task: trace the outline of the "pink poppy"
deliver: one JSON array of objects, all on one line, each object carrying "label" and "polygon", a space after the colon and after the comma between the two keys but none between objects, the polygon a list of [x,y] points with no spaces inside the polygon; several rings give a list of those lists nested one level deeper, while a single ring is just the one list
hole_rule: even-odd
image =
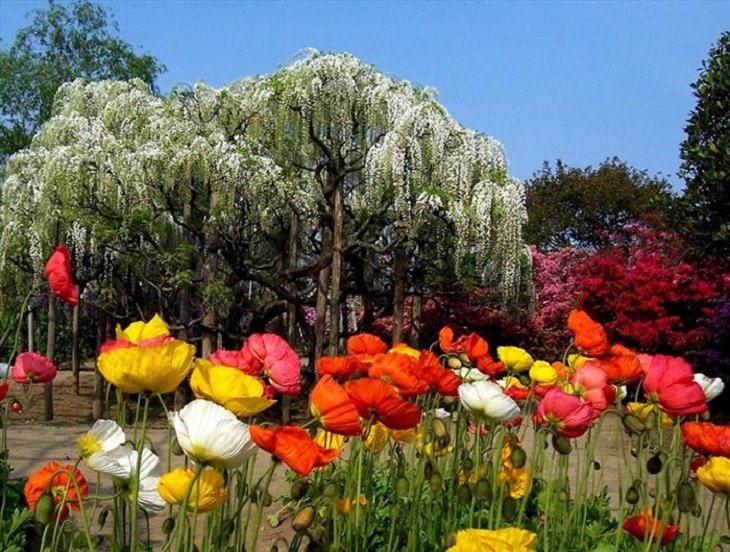
[{"label": "pink poppy", "polygon": [[579,395],[589,402],[598,413],[605,411],[608,406],[615,400],[616,394],[615,387],[609,384],[609,378],[607,373],[601,367],[601,363],[594,361],[590,361],[581,365],[573,376],[571,382],[576,389]]},{"label": "pink poppy", "polygon": [[71,262],[70,256],[68,250],[65,246],[61,245],[56,247],[53,253],[48,260],[45,267],[45,275],[48,281],[50,287],[54,294],[72,306],[77,306],[79,299],[78,290],[73,281]]},{"label": "pink poppy", "polygon": [[209,359],[212,364],[217,365],[222,365],[235,368],[247,374],[255,377],[259,375],[261,370],[261,363],[255,359],[245,359],[242,354],[242,350],[230,350],[218,349],[210,355]]},{"label": "pink poppy", "polygon": [[578,437],[584,434],[596,418],[595,411],[591,403],[586,402],[575,396],[566,393],[557,388],[551,388],[545,395],[538,405],[537,410],[533,418],[537,426],[548,429],[556,434],[570,438]]},{"label": "pink poppy", "polygon": [[659,403],[662,409],[670,415],[679,416],[695,415],[704,413],[707,409],[705,394],[702,388],[693,378],[694,374],[689,364],[681,358],[661,355],[656,355],[651,358],[643,384],[644,391],[649,399]]},{"label": "pink poppy", "polygon": [[18,355],[12,368],[10,376],[15,382],[20,384],[41,383],[50,382],[55,378],[57,371],[56,367],[51,360],[40,354],[33,352],[25,352]]},{"label": "pink poppy", "polygon": [[269,380],[272,387],[278,392],[284,395],[296,396],[301,392],[300,370],[301,366],[298,355],[283,338],[274,334],[253,334],[246,341],[241,351],[242,359],[258,372],[263,372]]}]

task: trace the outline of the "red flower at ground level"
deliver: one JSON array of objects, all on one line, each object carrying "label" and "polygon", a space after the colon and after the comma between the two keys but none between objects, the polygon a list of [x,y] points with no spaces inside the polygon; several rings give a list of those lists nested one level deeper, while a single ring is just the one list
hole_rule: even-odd
[{"label": "red flower at ground level", "polygon": [[657,539],[662,547],[670,544],[677,538],[680,526],[671,524],[662,525],[662,523],[654,517],[650,508],[641,511],[639,515],[624,519],[623,528],[639,541],[646,542],[648,539],[656,543]]}]

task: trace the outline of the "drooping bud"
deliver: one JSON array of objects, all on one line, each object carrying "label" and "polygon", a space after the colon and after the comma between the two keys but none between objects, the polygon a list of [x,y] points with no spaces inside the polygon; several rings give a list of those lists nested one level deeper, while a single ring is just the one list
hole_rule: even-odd
[{"label": "drooping bud", "polygon": [[677,502],[678,510],[683,513],[690,513],[696,504],[696,497],[694,489],[688,481],[684,481],[677,487]]},{"label": "drooping bud", "polygon": [[509,520],[513,519],[517,512],[518,504],[516,500],[510,497],[506,497],[503,501],[502,508],[502,513],[504,518],[509,521]]},{"label": "drooping bud", "polygon": [[308,490],[309,486],[308,482],[306,480],[298,479],[292,484],[290,491],[290,495],[293,500],[299,500],[305,496]]},{"label": "drooping bud", "polygon": [[110,511],[110,507],[104,507],[99,513],[98,517],[97,518],[97,522],[99,526],[99,529],[103,529],[103,527],[104,527]]},{"label": "drooping bud", "polygon": [[486,479],[482,478],[477,481],[474,487],[474,496],[479,500],[483,502],[491,501],[492,497],[492,490],[490,482]]},{"label": "drooping bud", "polygon": [[442,475],[438,471],[434,471],[431,475],[429,479],[429,483],[432,491],[435,492],[441,490],[443,482]]},{"label": "drooping bud", "polygon": [[471,503],[472,497],[472,493],[468,485],[463,485],[458,488],[457,495],[458,500],[463,504],[467,504]]},{"label": "drooping bud", "polygon": [[170,535],[173,531],[175,527],[175,519],[171,517],[167,518],[166,518],[162,525],[162,530],[165,535]]},{"label": "drooping bud", "polygon": [[647,461],[646,466],[648,472],[653,475],[660,473],[663,467],[663,463],[660,454],[657,453],[653,456]]},{"label": "drooping bud", "polygon": [[36,522],[43,526],[44,526],[51,522],[55,506],[53,496],[49,493],[43,493],[38,500],[34,509],[34,518]]},{"label": "drooping bud", "polygon": [[625,497],[626,502],[631,505],[635,504],[639,501],[640,497],[639,493],[636,487],[632,485],[627,490]]},{"label": "drooping bud", "polygon": [[178,438],[173,438],[171,446],[171,450],[173,455],[178,456],[182,456],[184,453],[177,439]]},{"label": "drooping bud", "polygon": [[293,529],[298,532],[302,532],[311,526],[314,521],[316,513],[313,506],[309,505],[299,510],[295,516],[292,525]]},{"label": "drooping bud", "polygon": [[405,477],[400,476],[396,483],[396,495],[399,497],[405,497],[409,495],[410,489],[410,484],[409,480]]},{"label": "drooping bud", "polygon": [[510,460],[514,468],[519,469],[525,467],[527,457],[525,451],[521,447],[517,446],[512,449],[510,456]]},{"label": "drooping bud", "polygon": [[438,418],[433,418],[431,421],[431,427],[433,434],[436,438],[440,439],[444,437],[448,437],[448,430],[444,421]]},{"label": "drooping bud", "polygon": [[455,370],[461,369],[462,363],[459,359],[460,358],[453,357],[449,357],[447,361],[447,365],[450,369]]},{"label": "drooping bud", "polygon": [[572,446],[570,442],[566,437],[558,435],[553,435],[552,442],[553,447],[559,454],[564,455],[568,455],[572,450]]},{"label": "drooping bud", "polygon": [[645,432],[647,428],[645,424],[637,417],[631,414],[627,414],[627,415],[623,417],[622,422],[626,430],[631,434],[635,435],[639,435]]}]

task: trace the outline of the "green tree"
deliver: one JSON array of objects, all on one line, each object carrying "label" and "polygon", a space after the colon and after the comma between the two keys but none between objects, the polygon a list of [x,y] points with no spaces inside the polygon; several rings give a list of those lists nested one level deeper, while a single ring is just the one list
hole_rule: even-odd
[{"label": "green tree", "polygon": [[4,163],[9,155],[28,146],[33,136],[44,122],[50,118],[55,94],[60,85],[78,78],[93,80],[109,79],[122,80],[138,78],[153,87],[156,77],[166,69],[156,58],[148,54],[137,55],[129,44],[116,36],[118,25],[103,7],[84,0],[61,6],[51,1],[46,10],[36,10],[31,25],[18,31],[14,43],[7,49],[0,50],[0,163]]},{"label": "green tree", "polygon": [[687,135],[681,146],[680,154],[682,159],[680,174],[686,181],[686,188],[683,200],[685,204],[685,225],[694,242],[703,244],[704,248],[723,253],[730,252],[730,167],[730,32],[724,32],[710,50],[708,59],[703,61],[699,78],[692,86],[697,102],[689,117],[685,131]]},{"label": "green tree", "polygon": [[568,167],[558,160],[554,169],[547,162],[526,184],[526,203],[528,214],[528,222],[525,228],[525,240],[543,249],[555,249],[568,246],[579,247],[600,247],[607,244],[611,234],[630,221],[659,213],[671,197],[669,184],[665,179],[650,176],[644,171],[640,171],[615,157],[602,162],[598,167],[574,168]]}]

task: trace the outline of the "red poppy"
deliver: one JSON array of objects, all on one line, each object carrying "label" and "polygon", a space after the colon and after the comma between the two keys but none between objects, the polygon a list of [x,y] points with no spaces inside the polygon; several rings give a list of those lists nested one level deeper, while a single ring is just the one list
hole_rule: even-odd
[{"label": "red poppy", "polygon": [[418,377],[418,361],[410,356],[396,353],[389,353],[380,357],[373,362],[368,371],[368,377],[381,380],[396,387],[401,395],[404,397],[419,395],[425,393],[429,390],[429,386],[428,382]]},{"label": "red poppy", "polygon": [[347,351],[349,355],[372,357],[378,354],[383,354],[387,352],[388,348],[387,344],[382,339],[372,334],[362,333],[351,336],[347,341]]},{"label": "red poppy", "polygon": [[454,332],[450,327],[446,326],[439,331],[439,346],[444,353],[451,354],[458,354],[464,352],[464,348],[466,339],[466,336],[461,336],[458,340],[454,341]]},{"label": "red poppy", "polygon": [[679,525],[668,524],[664,525],[654,517],[650,508],[642,509],[639,515],[624,519],[623,528],[639,541],[645,542],[648,540],[655,542],[659,540],[661,546],[665,546],[671,544],[677,537],[679,530]]},{"label": "red poppy", "polygon": [[350,381],[345,384],[345,390],[355,405],[361,417],[367,419],[374,418],[390,429],[403,430],[415,427],[420,420],[421,411],[418,406],[403,399],[394,388],[381,380],[369,378],[363,378],[358,380]]},{"label": "red poppy", "polygon": [[709,422],[686,422],[681,425],[682,434],[686,445],[691,449],[697,453],[715,456],[721,456],[730,458],[730,425],[721,426],[713,424]]},{"label": "red poppy", "polygon": [[467,338],[464,345],[464,349],[468,357],[473,363],[477,363],[479,359],[489,355],[489,349],[488,342],[484,339],[473,332]]},{"label": "red poppy", "polygon": [[422,351],[419,358],[420,377],[426,381],[432,389],[443,395],[450,396],[458,396],[458,388],[461,383],[460,379],[454,372],[443,367],[438,358],[432,351]]},{"label": "red poppy", "polygon": [[0,401],[2,401],[6,396],[8,392],[9,388],[9,384],[7,382],[0,384]]},{"label": "red poppy", "polygon": [[[69,509],[79,510],[79,499],[88,496],[88,484],[82,473],[70,465],[61,465],[54,461],[51,461],[31,475],[28,479],[23,490],[26,501],[30,509],[33,510],[41,496],[45,493],[50,493],[53,498],[55,508],[59,508],[63,502],[64,507],[56,512],[56,516],[60,519],[65,519],[69,513]],[[78,485],[79,495],[73,481]]]},{"label": "red poppy", "polygon": [[495,377],[505,371],[505,367],[503,363],[499,361],[495,361],[489,354],[478,359],[476,363],[476,366],[479,371],[491,377]]},{"label": "red poppy", "polygon": [[584,434],[596,418],[596,414],[591,403],[582,400],[576,396],[567,394],[558,388],[552,387],[547,392],[538,405],[536,412],[533,417],[537,426],[547,428],[556,434],[570,438],[578,437]]},{"label": "red poppy", "polygon": [[273,429],[255,425],[249,427],[251,437],[256,445],[273,455],[288,465],[294,472],[303,477],[309,475],[313,469],[327,465],[336,459],[340,452],[336,449],[326,449],[313,441],[305,429],[297,426],[283,426]]},{"label": "red poppy", "polygon": [[261,366],[258,360],[254,362],[243,357],[241,350],[230,350],[218,349],[211,354],[208,360],[213,364],[227,366],[235,368],[249,375],[256,377],[260,376]]},{"label": "red poppy", "polygon": [[693,380],[694,375],[690,366],[682,358],[659,355],[654,355],[652,359],[643,382],[644,393],[651,399],[659,403],[664,411],[670,415],[679,416],[702,414],[707,410],[706,398],[702,387]]},{"label": "red poppy", "polygon": [[569,315],[567,323],[569,329],[573,334],[576,347],[584,351],[586,355],[593,357],[602,356],[609,352],[610,347],[606,333],[602,325],[592,320],[586,312],[581,310],[572,310]]},{"label": "red poppy", "polygon": [[337,356],[335,357],[324,357],[320,358],[317,364],[317,373],[321,376],[328,374],[339,378],[346,379],[358,370],[359,364],[349,357],[341,356]]},{"label": "red poppy", "polygon": [[71,262],[70,256],[68,250],[65,246],[59,245],[54,251],[48,260],[45,267],[45,276],[53,293],[71,306],[77,306],[79,299],[78,290],[73,281]]},{"label": "red poppy", "polygon": [[639,357],[636,353],[624,346],[617,344],[611,347],[610,352],[606,357],[600,359],[600,366],[607,374],[611,382],[621,385],[625,385],[637,380],[643,375],[642,364]]},{"label": "red poppy", "polygon": [[38,353],[32,352],[25,352],[18,355],[12,368],[9,376],[17,383],[21,384],[40,383],[44,383],[52,381],[55,377],[57,373],[57,369],[53,361]]},{"label": "red poppy", "polygon": [[361,433],[360,417],[357,408],[343,388],[335,382],[331,375],[325,374],[317,383],[311,392],[309,404],[311,413],[327,431],[337,434],[355,436]]}]

